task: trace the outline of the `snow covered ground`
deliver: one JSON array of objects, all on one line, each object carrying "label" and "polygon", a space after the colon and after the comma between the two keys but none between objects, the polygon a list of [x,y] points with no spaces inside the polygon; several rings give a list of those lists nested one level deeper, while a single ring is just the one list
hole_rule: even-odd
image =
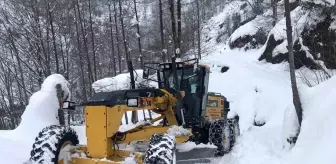
[{"label": "snow covered ground", "polygon": [[[228,50],[228,48],[217,46],[217,50],[214,54],[203,59],[203,63],[211,64],[211,71],[209,91],[214,91],[219,92],[226,96],[231,103],[231,110],[229,117],[237,113],[240,117],[240,125],[241,135],[231,153],[227,154],[221,159],[216,159],[215,163],[231,163],[236,164],[251,163],[255,164],[270,163],[275,163],[279,160],[283,153],[282,148],[282,125],[284,112],[291,101],[291,92],[290,88],[289,73],[284,69],[285,65],[273,65],[266,63],[262,63],[257,60],[262,51],[256,50],[246,52],[235,50],[237,51]],[[253,126],[254,121],[259,122],[265,122],[265,126],[259,127]],[[228,71],[224,73],[220,73],[220,68],[225,65],[229,67]]]},{"label": "snow covered ground", "polygon": [[[266,63],[262,63],[257,60],[262,50],[252,50],[247,52],[235,50],[230,50],[224,46],[217,46],[215,52],[208,56],[203,58],[202,63],[208,64],[211,68],[210,84],[209,91],[214,91],[219,92],[226,96],[231,103],[231,111],[229,117],[237,113],[240,117],[240,123],[241,135],[238,140],[231,153],[226,155],[220,159],[213,159],[214,163],[224,163],[237,164],[250,163],[254,164],[273,163],[331,163],[336,160],[333,155],[335,143],[331,143],[336,136],[335,130],[332,131],[335,120],[336,114],[332,107],[336,105],[333,99],[336,95],[336,77],[313,88],[301,87],[300,90],[303,98],[304,118],[301,133],[296,146],[291,150],[287,150],[283,148],[284,144],[283,122],[286,109],[292,108],[291,101],[291,91],[290,87],[289,74],[285,64],[274,65]],[[0,131],[0,162],[5,163],[20,164],[28,159],[33,141],[33,136],[35,137],[38,132],[40,127],[46,125],[42,118],[35,114],[27,112],[23,116],[23,122],[16,130],[10,131]],[[86,144],[85,127],[74,127],[79,134],[81,144]],[[55,94],[42,87],[42,90],[36,94],[40,99]],[[253,126],[254,121],[259,122],[265,122],[265,125],[261,127]],[[229,66],[228,72],[220,73],[221,66]],[[31,107],[36,96],[32,96],[31,103],[27,108]],[[37,109],[43,111],[47,110],[47,105]]]},{"label": "snow covered ground", "polygon": [[[303,101],[304,117],[301,133],[298,139],[296,146],[290,150],[284,149],[284,135],[288,135],[282,130],[292,123],[283,124],[286,111],[292,110],[290,82],[289,75],[286,64],[273,65],[268,63],[262,63],[257,60],[263,50],[251,50],[246,52],[235,50],[229,50],[225,45],[218,45],[213,49],[217,49],[212,54],[203,58],[202,63],[208,64],[211,68],[210,82],[209,91],[219,92],[226,96],[231,103],[231,110],[229,117],[237,113],[240,117],[240,123],[241,135],[238,139],[236,144],[231,152],[222,158],[213,159],[214,163],[219,163],[242,164],[249,163],[253,164],[274,163],[318,163],[329,164],[336,160],[334,156],[336,142],[332,139],[336,137],[336,131],[332,130],[335,123],[336,111],[332,108],[336,105],[334,99],[336,96],[336,77],[312,88],[305,87],[301,83],[300,88]],[[37,114],[48,110],[54,111],[55,104],[48,108],[49,103],[37,108],[34,107],[34,102],[40,103],[44,101],[53,102],[57,101],[49,97],[55,94],[48,89],[54,85],[44,85],[40,91],[33,95],[27,109],[33,109],[38,111],[31,113],[27,110],[23,116],[22,124],[16,129],[12,131],[0,131],[0,163],[20,164],[28,159],[34,138],[42,126],[46,126],[51,121],[43,121],[44,118]],[[81,144],[86,144],[85,127],[76,126],[75,128],[79,135]],[[258,127],[253,125],[254,121],[259,122],[265,122],[264,126]],[[229,70],[224,73],[219,72],[222,66],[228,66]],[[189,149],[190,143],[185,148],[181,147],[180,149]],[[50,117],[54,117],[55,113],[51,113]]]},{"label": "snow covered ground", "polygon": [[[291,150],[285,149],[287,133],[293,123],[292,117],[295,113],[292,102],[289,74],[286,63],[275,65],[258,62],[258,58],[262,50],[253,50],[245,52],[228,50],[223,46],[216,46],[217,51],[212,55],[205,58],[203,62],[211,65],[212,73],[210,77],[210,83],[209,90],[219,92],[225,95],[232,104],[229,116],[238,113],[240,118],[241,135],[232,151],[220,159],[216,159],[214,163],[223,163],[238,164],[249,163],[253,164],[280,163],[317,163],[330,164],[336,161],[334,154],[336,142],[331,138],[335,138],[336,131],[332,127],[335,123],[336,114],[334,109],[335,105],[334,99],[336,92],[336,76],[314,87],[309,88],[298,79],[301,98],[304,111],[304,115],[301,132],[296,145]],[[225,73],[220,73],[221,66],[227,66],[231,68]],[[253,126],[253,121],[266,123],[263,127]]]},{"label": "snow covered ground", "polygon": [[336,103],[335,99],[336,95],[336,75],[330,79],[312,88],[302,88],[301,91],[302,101],[304,111],[303,114],[303,119],[301,131],[296,144],[288,154],[284,158],[285,163],[293,164],[298,163],[312,164],[316,163],[327,164],[335,163],[336,159],[335,154],[336,150],[335,145],[336,131],[334,127],[336,123],[335,116],[336,118],[336,109],[335,111]]},{"label": "snow covered ground", "polygon": [[57,97],[56,89],[55,88],[57,84],[61,84],[61,88],[64,93],[63,100],[70,99],[70,94],[67,80],[63,76],[58,74],[54,74],[46,78],[43,83],[40,90],[32,95],[29,101],[29,105],[27,106],[25,111],[22,116],[22,120],[19,126],[15,130],[7,131],[0,131],[0,163],[17,164],[21,164],[29,159],[30,155],[31,148],[35,138],[42,129],[47,126],[55,124],[58,124],[58,120],[57,115],[59,107],[59,103]]}]

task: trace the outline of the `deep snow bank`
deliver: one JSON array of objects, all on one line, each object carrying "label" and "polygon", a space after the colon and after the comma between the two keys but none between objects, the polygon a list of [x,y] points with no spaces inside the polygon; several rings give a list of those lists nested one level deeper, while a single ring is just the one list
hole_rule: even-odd
[{"label": "deep snow bank", "polygon": [[59,124],[58,117],[59,102],[58,101],[56,89],[56,85],[60,84],[61,88],[64,93],[63,96],[63,100],[71,98],[70,97],[69,87],[68,89],[69,84],[65,78],[61,75],[57,74],[54,74],[47,77],[44,81],[42,85],[40,90],[32,95],[26,108],[22,116],[21,117],[22,119],[18,127],[12,131],[8,132],[10,136],[17,137],[22,137],[21,139],[27,140],[32,142],[39,132],[45,127],[51,125]]},{"label": "deep snow bank", "polygon": [[335,99],[336,95],[336,75],[330,79],[324,82],[319,85],[312,88],[303,88],[299,91],[301,91],[302,106],[304,110],[301,131],[297,141],[295,145],[289,153],[285,157],[283,163],[290,164],[304,163],[307,164],[314,164],[318,163],[325,164],[332,164],[336,162],[335,150],[336,140],[335,142],[336,135],[336,131],[334,126],[336,125],[336,103]]},{"label": "deep snow bank", "polygon": [[[95,92],[106,92],[110,91],[119,90],[129,89],[131,88],[130,83],[130,74],[128,73],[122,73],[124,74],[120,74],[114,77],[110,77],[98,80],[92,84],[92,88],[93,88]],[[136,88],[144,81],[142,78],[143,70],[135,70],[134,73]]]},{"label": "deep snow bank", "polygon": [[[276,65],[264,63],[258,61],[258,56],[262,50],[258,51],[249,51],[249,53],[241,53],[241,51],[231,51],[220,45],[213,47],[217,50],[213,54],[202,59],[202,63],[208,64],[211,68],[209,91],[214,91],[219,92],[226,96],[231,103],[231,110],[229,113],[229,117],[236,113],[240,116],[241,135],[238,139],[232,151],[220,159],[219,163],[231,163],[240,164],[247,163],[260,164],[277,163],[291,164],[304,163],[313,164],[317,163],[330,164],[336,162],[336,158],[334,155],[336,142],[333,140],[336,136],[336,132],[333,127],[336,123],[336,110],[333,109],[336,107],[336,77],[333,77],[327,81],[312,88],[305,87],[304,85],[299,85],[300,93],[304,110],[304,118],[302,124],[302,128],[297,143],[290,151],[283,146],[287,144],[285,136],[292,132],[288,127],[293,125],[291,121],[296,121],[295,112],[292,103],[292,96],[290,84],[289,74],[286,63]],[[254,121],[263,121],[267,124],[261,127],[252,126]],[[226,73],[221,73],[220,69],[223,65],[231,67]]]},{"label": "deep snow bank", "polygon": [[[67,80],[61,75],[57,74],[53,74],[46,78],[43,83],[40,90],[32,95],[26,108],[22,116],[22,120],[20,124],[16,129],[12,130],[4,131],[0,131],[0,163],[13,164],[21,164],[28,160],[30,156],[30,152],[35,138],[41,130],[45,127],[50,125],[59,124],[57,116],[59,105],[55,86],[60,83],[62,90],[63,92],[64,90],[63,99],[70,98],[70,94]],[[82,143],[86,141],[81,141]]]},{"label": "deep snow bank", "polygon": [[[224,46],[218,46],[216,51],[210,56],[204,57],[201,62],[210,66],[211,70],[209,88],[209,92],[218,92],[227,97],[227,98],[231,103],[231,110],[228,115],[228,117],[234,116],[237,113],[240,117],[240,122],[241,132],[248,131],[253,125],[254,121],[266,122],[267,125],[282,125],[282,119],[279,115],[283,116],[284,111],[290,102],[291,98],[289,75],[288,72],[279,69],[284,66],[282,64],[277,67],[270,64],[258,62],[260,51],[250,50],[248,54],[237,50],[229,50]],[[220,70],[223,65],[230,67],[228,71],[222,74]]]},{"label": "deep snow bank", "polygon": [[[209,91],[219,92],[226,97],[230,103],[231,110],[228,115],[229,118],[236,114],[240,117],[239,121],[241,134],[231,152],[214,163],[227,163],[242,164],[246,163],[261,164],[278,163],[283,153],[282,146],[282,128],[283,116],[286,108],[291,102],[291,92],[289,74],[284,68],[286,68],[286,64],[273,65],[268,63],[259,62],[258,59],[262,50],[249,50],[248,53],[238,50],[230,50],[227,45],[214,45],[214,50],[211,55],[202,58],[201,63],[209,65],[211,69]],[[231,68],[226,73],[221,73],[221,66],[227,66]],[[254,126],[254,122],[265,122],[265,125],[261,127]]]}]

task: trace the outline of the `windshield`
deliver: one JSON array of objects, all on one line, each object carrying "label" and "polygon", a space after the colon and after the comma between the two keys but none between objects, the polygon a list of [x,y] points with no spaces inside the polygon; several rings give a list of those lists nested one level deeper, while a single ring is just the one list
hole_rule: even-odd
[{"label": "windshield", "polygon": [[164,73],[165,78],[163,79],[168,79],[165,82],[165,86],[169,86],[167,87],[175,89],[177,90],[176,86],[179,86],[181,83],[182,70],[177,70],[177,85],[175,85],[174,78],[174,74],[172,70],[165,70]]},{"label": "windshield", "polygon": [[[198,86],[200,81],[198,76],[194,76],[194,69],[195,68],[186,66],[185,68],[184,66],[184,70],[180,69],[177,69],[177,84],[182,91],[186,91],[186,88],[191,94],[195,94],[197,91]],[[165,77],[160,79],[164,79],[165,87],[172,88],[176,90],[177,90],[174,80],[174,75],[173,71],[169,69],[165,69],[161,75],[161,77],[163,76]],[[182,83],[182,73],[184,81]],[[181,84],[184,86],[180,86]],[[186,84],[189,86],[185,86]]]},{"label": "windshield", "polygon": [[192,94],[196,93],[198,84],[198,81],[197,76],[192,76],[194,77],[190,77],[188,80],[188,82],[190,86],[190,91]]},{"label": "windshield", "polygon": [[186,68],[184,71],[184,79],[188,79],[188,84],[190,88],[190,92],[193,94],[196,93],[197,89],[198,84],[199,86],[199,81],[198,76],[192,76],[194,75],[194,71],[193,67],[188,67],[190,68]]}]

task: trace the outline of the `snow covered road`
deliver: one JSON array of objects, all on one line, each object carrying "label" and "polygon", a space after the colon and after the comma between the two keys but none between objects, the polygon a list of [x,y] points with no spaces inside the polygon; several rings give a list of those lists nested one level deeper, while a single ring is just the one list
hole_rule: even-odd
[{"label": "snow covered road", "polygon": [[220,161],[220,163],[241,164],[249,163],[252,164],[271,164],[269,163],[275,164],[279,163],[282,154],[281,147],[282,143],[281,138],[281,131],[274,127],[251,127],[249,131],[245,132],[238,140],[237,143],[231,152],[223,157]]}]

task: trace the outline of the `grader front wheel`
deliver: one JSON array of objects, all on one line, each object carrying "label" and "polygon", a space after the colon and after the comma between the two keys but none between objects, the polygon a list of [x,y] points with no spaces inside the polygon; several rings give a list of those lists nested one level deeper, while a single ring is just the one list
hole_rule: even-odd
[{"label": "grader front wheel", "polygon": [[150,140],[149,146],[145,156],[144,164],[175,164],[176,162],[176,152],[175,154],[176,148],[176,140],[174,136],[171,136],[167,134],[154,134]]},{"label": "grader front wheel", "polygon": [[33,144],[33,148],[31,152],[30,162],[36,164],[48,163],[49,164],[58,164],[58,161],[62,159],[65,160],[67,153],[66,149],[67,149],[69,145],[75,145],[79,144],[79,142],[78,137],[76,133],[72,128],[57,125],[53,125],[48,127],[47,127],[42,130],[35,139],[35,143]]}]

